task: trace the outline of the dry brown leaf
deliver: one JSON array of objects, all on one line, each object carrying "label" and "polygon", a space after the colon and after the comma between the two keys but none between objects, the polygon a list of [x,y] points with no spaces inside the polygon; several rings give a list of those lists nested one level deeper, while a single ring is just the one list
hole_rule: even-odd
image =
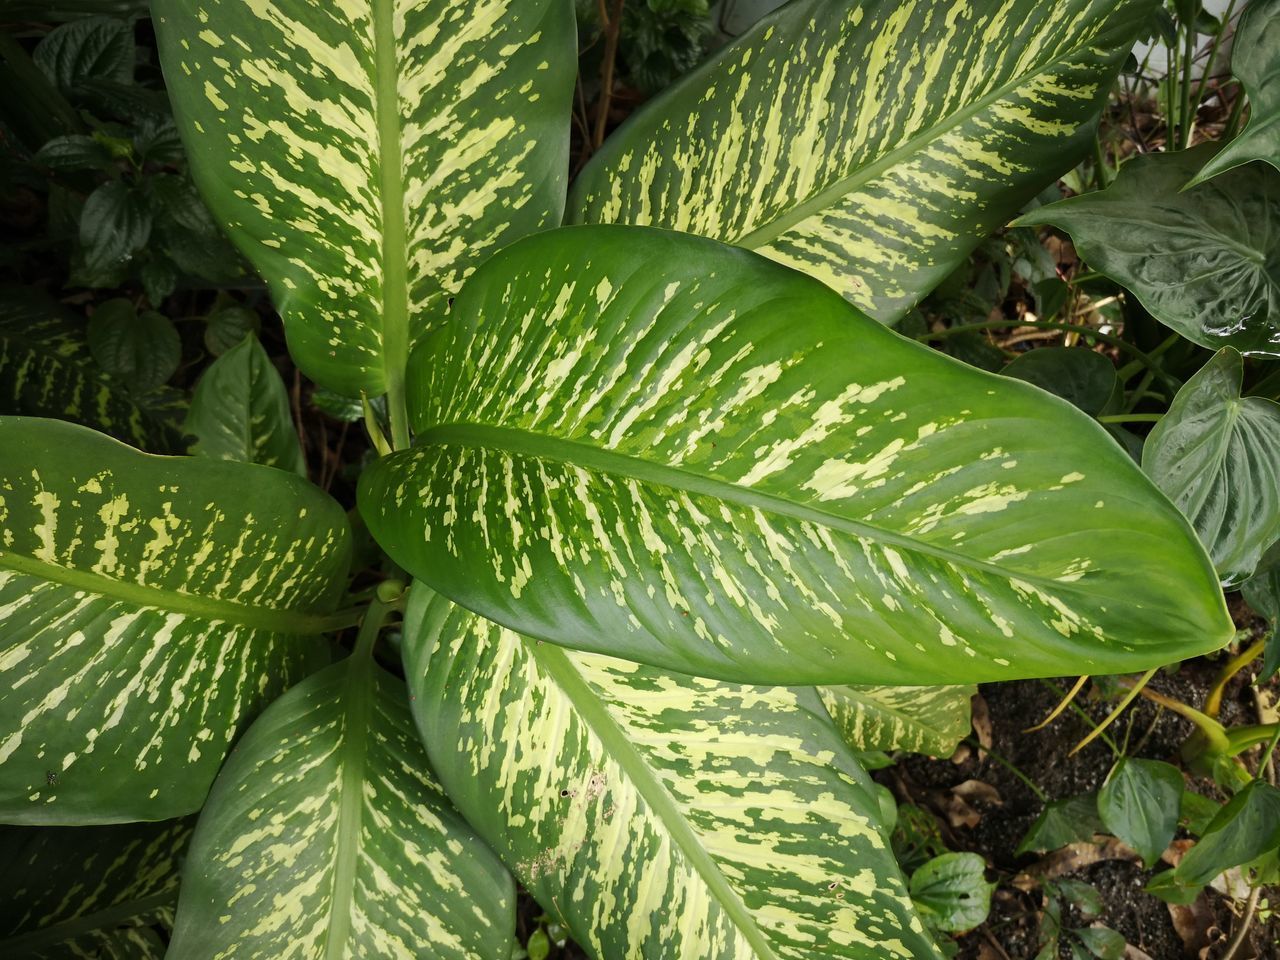
[{"label": "dry brown leaf", "polygon": [[988,707],[986,701],[980,693],[975,693],[971,702],[971,714],[973,729],[976,737],[983,750],[979,751],[979,760],[985,760],[985,750],[991,748],[993,741],[993,730]]},{"label": "dry brown leaf", "polygon": [[1190,904],[1167,904],[1173,925],[1183,943],[1186,953],[1190,956],[1200,955],[1210,944],[1209,930],[1214,920],[1213,912],[1203,894]]},{"label": "dry brown leaf", "polygon": [[1044,880],[1066,875],[1104,860],[1140,861],[1140,855],[1115,837],[1109,837],[1101,842],[1079,842],[1070,844],[1049,854],[1016,876],[1013,881],[1014,886],[1025,891],[1033,890]]},{"label": "dry brown leaf", "polygon": [[1003,806],[1003,801],[999,793],[992,785],[976,779],[969,779],[951,788],[953,794],[958,795],[970,804],[978,803],[996,806]]}]

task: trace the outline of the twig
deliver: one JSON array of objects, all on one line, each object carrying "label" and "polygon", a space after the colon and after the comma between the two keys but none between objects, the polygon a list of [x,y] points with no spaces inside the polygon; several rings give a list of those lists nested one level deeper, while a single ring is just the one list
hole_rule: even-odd
[{"label": "twig", "polygon": [[1260,885],[1253,887],[1244,912],[1238,927],[1221,960],[1232,960],[1244,942],[1252,922],[1261,894],[1262,889]]},{"label": "twig", "polygon": [[606,16],[605,0],[599,0],[600,12],[605,32],[605,48],[602,66],[601,87],[593,145],[596,150],[602,145],[605,137],[614,79],[614,73],[623,11],[625,0],[617,0],[612,16]]}]

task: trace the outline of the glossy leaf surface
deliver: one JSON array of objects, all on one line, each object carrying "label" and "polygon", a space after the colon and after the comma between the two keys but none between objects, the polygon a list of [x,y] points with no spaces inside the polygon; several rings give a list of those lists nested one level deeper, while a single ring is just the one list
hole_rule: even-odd
[{"label": "glossy leaf surface", "polygon": [[1280,846],[1280,790],[1265,781],[1253,781],[1241,790],[1216,816],[1203,837],[1180,861],[1175,872],[1175,879],[1181,884],[1200,885],[1208,883],[1220,873],[1232,867],[1247,863]]},{"label": "glossy leaf surface", "polygon": [[0,304],[0,413],[52,417],[85,424],[152,453],[178,453],[186,447],[174,418],[152,409],[130,394],[127,384],[110,376],[95,363],[87,344],[84,331],[57,303],[30,294],[6,290]]},{"label": "glossy leaf surface", "polygon": [[1259,163],[1239,168],[1183,192],[1183,187],[1216,150],[1212,143],[1188,151],[1138,156],[1125,163],[1109,188],[1044,206],[1020,218],[1018,225],[1051,224],[1066,231],[1090,266],[1127,287],[1153,316],[1188,339],[1212,350],[1229,345],[1247,354],[1280,357],[1280,171]]},{"label": "glossy leaf surface", "polygon": [[1250,117],[1244,130],[1198,172],[1193,182],[1200,182],[1254,160],[1263,161],[1280,170],[1280,0],[1249,0],[1232,39],[1231,70],[1247,92],[1250,106]]},{"label": "glossy leaf surface", "polygon": [[568,213],[572,221],[662,226],[746,246],[816,277],[883,323],[897,319],[951,272],[980,241],[1073,164],[1092,136],[1092,126],[1108,87],[1152,4],[1142,0],[1073,0],[1047,5],[1031,0],[917,2],[800,0],[763,19],[704,65],[641,108],[595,155],[574,184]]},{"label": "glossy leaf surface", "polygon": [[979,926],[985,921],[989,912],[991,896],[997,884],[987,882],[985,878],[985,861],[981,855],[968,852],[949,852],[929,860],[913,873],[909,887],[912,899],[930,924],[937,929],[952,932],[967,931]]},{"label": "glossy leaf surface", "polygon": [[137,311],[131,300],[120,298],[101,303],[90,319],[87,331],[88,343],[94,357],[102,368],[138,392],[149,391],[163,384],[173,376],[181,361],[181,339],[171,320],[155,311]]},{"label": "glossy leaf surface", "polygon": [[852,758],[812,689],[742,687],[691,678],[530,641],[473,614],[420,586],[414,588],[406,618],[404,655],[414,714],[436,771],[450,796],[548,912],[597,960],[624,956],[649,960],[818,960],[879,960],[938,957],[913,908],[882,828],[872,782]]},{"label": "glossy leaf surface", "polygon": [[7,692],[0,704],[0,818],[11,823],[86,823],[165,818],[198,810],[226,751],[248,718],[326,659],[319,636],[345,584],[350,548],[345,515],[336,503],[297,477],[257,465],[147,456],[84,428],[49,420],[0,418],[0,680]]},{"label": "glossy leaf surface", "polygon": [[461,604],[530,636],[696,674],[746,682],[925,684],[1138,669],[1218,647],[1234,634],[1213,571],[1185,521],[1095,423],[1055,398],[1005,377],[987,375],[912,343],[868,319],[824,286],[753,254],[700,238],[638,228],[575,226],[510,246],[482,267],[454,304],[451,321],[423,344],[411,363],[410,417],[418,436],[415,448],[377,461],[361,477],[360,509],[373,535],[400,565]]},{"label": "glossy leaf surface", "polygon": [[256,337],[249,335],[210,365],[197,383],[184,429],[197,439],[191,453],[209,458],[258,463],[281,468],[305,476],[306,466],[290,409],[287,391],[283,381]]},{"label": "glossy leaf surface", "polygon": [[1174,836],[1177,826],[1181,796],[1184,790],[1184,780],[1179,770],[1168,763],[1144,759],[1122,758],[1098,793],[1097,809],[1106,828],[1138,852],[1149,868],[1156,864]]},{"label": "glossy leaf surface", "polygon": [[194,177],[210,209],[267,282],[284,320],[294,358],[311,379],[340,392],[380,394],[399,375],[412,342],[445,312],[447,299],[476,264],[512,238],[558,222],[563,208],[576,48],[572,4],[563,0],[389,0],[360,4],[316,4],[308,0],[203,0],[157,0],[153,7],[161,57]]},{"label": "glossy leaf surface", "polygon": [[153,925],[171,926],[178,891],[179,873],[191,837],[194,821],[184,820],[88,827],[0,827],[0,861],[7,878],[6,896],[0,902],[0,956],[38,960],[73,957],[131,958],[135,960],[162,960],[166,944],[149,928]]},{"label": "glossy leaf surface", "polygon": [[1099,815],[1097,799],[1094,794],[1085,794],[1049,802],[1038,816],[1015,850],[1016,855],[1032,852],[1048,852],[1079,841],[1088,841],[1096,834],[1104,831],[1104,826]]},{"label": "glossy leaf surface", "polygon": [[430,956],[442,960],[509,960],[513,947],[515,891],[509,874],[452,808],[432,776],[410,715],[404,685],[361,653],[310,677],[290,690],[257,719],[229,757],[202,812],[186,871],[171,952],[185,960],[231,957],[357,958]]},{"label": "glossy leaf surface", "polygon": [[929,687],[838,686],[818,688],[824,702],[848,744],[856,750],[905,751],[943,757],[951,755],[957,743],[970,731],[970,702],[977,689],[971,685]]},{"label": "glossy leaf surface", "polygon": [[1179,390],[1168,411],[1146,439],[1142,467],[1188,517],[1215,564],[1224,585],[1237,585],[1251,576],[1265,551],[1280,538],[1280,404],[1258,397],[1241,397],[1243,367],[1239,353],[1225,347]]}]

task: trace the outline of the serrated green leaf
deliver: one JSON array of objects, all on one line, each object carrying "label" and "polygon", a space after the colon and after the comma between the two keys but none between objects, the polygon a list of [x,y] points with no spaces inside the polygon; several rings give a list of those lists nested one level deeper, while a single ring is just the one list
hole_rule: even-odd
[{"label": "serrated green leaf", "polygon": [[94,137],[78,134],[71,134],[54,138],[42,146],[32,159],[34,163],[54,171],[103,170],[109,168],[115,160],[108,149]]},{"label": "serrated green leaf", "polygon": [[568,210],[571,221],[661,226],[746,246],[818,278],[881,322],[892,323],[942,280],[978,243],[1074,164],[1092,139],[1093,124],[1116,72],[1153,5],[1145,0],[1070,0],[1049,5],[1030,0],[1004,0],[999,3],[800,0],[765,18],[690,75],[644,106],[595,154],[574,185]]},{"label": "serrated green leaf", "polygon": [[215,783],[192,842],[170,955],[190,960],[236,957],[415,957],[427,952],[440,960],[509,960],[514,942],[514,882],[498,860],[455,812],[431,775],[410,716],[404,683],[376,665],[365,650],[301,682],[268,708],[237,745]]},{"label": "serrated green leaf", "polygon": [[838,957],[844,960],[939,957],[911,904],[881,825],[872,783],[852,758],[812,689],[739,687],[640,667],[633,663],[539,644],[492,624],[418,585],[410,595],[403,649],[414,714],[436,772],[449,795],[549,913],[563,920],[574,940],[598,960],[683,957],[724,960]]},{"label": "serrated green leaf", "polygon": [[170,410],[153,408],[150,397],[133,397],[123,382],[116,381],[97,366],[90,353],[83,328],[60,305],[29,290],[0,289],[0,413],[27,416],[48,416],[75,422],[98,429],[142,449],[160,453],[183,452],[187,448],[179,427],[181,415],[173,416]]},{"label": "serrated green leaf", "polygon": [[1181,796],[1184,791],[1184,781],[1180,770],[1167,763],[1145,759],[1121,758],[1098,793],[1097,806],[1098,812],[1107,830],[1138,852],[1148,867],[1155,866],[1173,838],[1177,828]]},{"label": "serrated green leaf", "polygon": [[1280,790],[1265,781],[1255,780],[1246,785],[1215,817],[1201,839],[1184,856],[1177,866],[1174,877],[1178,883],[1188,885],[1205,885],[1224,870],[1247,863],[1280,846]]},{"label": "serrated green leaf", "polygon": [[197,438],[191,453],[199,456],[261,464],[291,471],[305,477],[308,470],[294,426],[286,388],[278,372],[256,338],[250,334],[210,365],[197,383],[185,425],[186,432]]},{"label": "serrated green leaf", "polygon": [[6,895],[0,902],[0,956],[30,960],[59,960],[70,957],[131,957],[140,960],[161,960],[165,944],[147,930],[154,924],[170,927],[178,892],[179,874],[195,822],[184,820],[88,827],[0,827],[0,862],[6,870]]},{"label": "serrated green leaf", "polygon": [[1124,164],[1115,182],[1105,190],[1075,197],[1039,208],[1017,220],[1018,225],[1053,225],[1068,232],[1088,265],[1128,288],[1157,320],[1209,350],[1231,345],[1245,354],[1280,357],[1280,172],[1260,164],[1232,171],[1183,192],[1184,185],[1217,149],[1211,142],[1183,152],[1139,155]]},{"label": "serrated green leaf", "polygon": [[86,269],[93,273],[121,267],[146,245],[152,230],[152,216],[141,193],[135,188],[120,180],[113,180],[96,188],[86,200],[81,214],[79,236],[84,255]]},{"label": "serrated green leaf", "polygon": [[316,5],[308,0],[206,0],[198,8],[183,0],[159,0],[153,5],[161,58],[195,181],[233,240],[269,283],[300,369],[317,382],[345,394],[380,393],[399,378],[411,344],[444,315],[448,298],[477,264],[510,239],[558,222],[563,207],[576,50],[572,3],[563,0],[428,0],[407,4]]},{"label": "serrated green leaf", "polygon": [[1199,183],[1254,160],[1266,162],[1280,171],[1280,0],[1250,0],[1233,35],[1231,51],[1231,70],[1249,96],[1250,118],[1244,130],[1196,174],[1191,184]]},{"label": "serrated green leaf", "polygon": [[127,82],[133,78],[135,51],[132,25],[129,21],[102,16],[93,16],[63,24],[46,35],[34,49],[33,60],[63,92],[71,92],[87,79],[104,78]]},{"label": "serrated green leaf", "polygon": [[0,418],[0,683],[7,692],[0,704],[0,820],[25,823],[96,823],[177,816],[198,809],[227,749],[252,715],[326,659],[321,634],[344,586],[351,541],[343,509],[315,488],[289,474],[257,465],[147,456],[81,427],[49,420]]},{"label": "serrated green leaf", "polygon": [[1001,371],[1003,375],[1017,378],[1059,396],[1087,414],[1095,417],[1104,412],[1119,385],[1115,366],[1109,358],[1094,351],[1077,347],[1046,347],[1031,350],[1012,361]]},{"label": "serrated green leaf", "polygon": [[171,320],[155,311],[137,312],[131,301],[121,298],[107,301],[98,306],[90,319],[87,332],[88,344],[95,360],[108,373],[126,383],[136,392],[144,393],[163,384],[173,376],[181,362],[181,339]]},{"label": "serrated green leaf", "polygon": [[426,339],[411,362],[409,407],[417,445],[374,463],[361,477],[360,509],[372,534],[401,566],[468,608],[540,639],[703,675],[746,682],[932,684],[1140,669],[1219,647],[1234,635],[1214,572],[1186,522],[1096,424],[1061,401],[1011,379],[983,374],[902,338],[867,318],[819,283],[748,252],[692,236],[615,226],[564,228],[516,243],[485,263],[455,301],[449,323]]},{"label": "serrated green leaf", "polygon": [[985,922],[990,909],[991,896],[997,885],[985,880],[986,863],[979,854],[964,852],[950,852],[929,860],[912,875],[909,888],[912,899],[930,925],[942,931],[959,932],[973,929]]},{"label": "serrated green leaf", "polygon": [[1143,453],[1142,468],[1188,517],[1213,561],[1225,587],[1240,584],[1252,575],[1266,550],[1280,538],[1280,404],[1258,397],[1242,397],[1243,365],[1239,353],[1228,347],[1218,352],[1176,395],[1169,410],[1148,436]]},{"label": "serrated green leaf", "polygon": [[824,703],[849,745],[856,750],[908,751],[942,757],[949,756],[957,744],[970,730],[970,702],[977,689],[972,684],[929,687],[839,686],[818,688]]}]

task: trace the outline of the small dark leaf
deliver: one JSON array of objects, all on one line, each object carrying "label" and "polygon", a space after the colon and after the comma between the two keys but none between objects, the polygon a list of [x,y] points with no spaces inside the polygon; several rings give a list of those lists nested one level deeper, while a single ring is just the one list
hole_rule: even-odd
[{"label": "small dark leaf", "polygon": [[1108,830],[1139,853],[1148,866],[1155,865],[1176,832],[1180,799],[1185,787],[1181,771],[1166,762],[1142,759],[1124,758],[1119,761],[1098,794],[1098,812]]},{"label": "small dark leaf", "polygon": [[1061,397],[1090,415],[1097,416],[1105,409],[1116,387],[1117,379],[1115,367],[1110,359],[1091,350],[1077,347],[1047,347],[1029,351],[1013,361],[1001,371],[1004,375],[1020,379]]},{"label": "small dark leaf", "polygon": [[1020,856],[1026,853],[1039,853],[1058,849],[1074,842],[1090,840],[1095,834],[1103,832],[1104,827],[1098,813],[1096,795],[1085,794],[1061,800],[1050,802],[1032,825],[1015,852]]},{"label": "small dark leaf", "polygon": [[96,361],[108,373],[121,379],[136,393],[143,393],[165,383],[177,369],[181,358],[181,340],[171,321],[155,311],[137,312],[128,300],[116,299],[104,303],[97,308],[89,323],[88,338],[90,348]]},{"label": "small dark leaf", "polygon": [[162,256],[152,256],[141,268],[139,276],[148,300],[154,306],[159,307],[162,301],[174,291],[177,281],[177,272],[172,262]]},{"label": "small dark leaf", "polygon": [[1054,880],[1053,885],[1061,896],[1075,906],[1084,918],[1091,919],[1102,914],[1103,908],[1101,895],[1097,889],[1088,883],[1071,879]]},{"label": "small dark leaf", "polygon": [[990,900],[996,884],[985,881],[985,862],[979,854],[952,852],[930,859],[912,875],[909,886],[912,899],[926,921],[939,931],[956,932],[973,929],[985,921],[990,909]]},{"label": "small dark leaf", "polygon": [[1257,573],[1241,587],[1241,591],[1246,601],[1253,610],[1269,621],[1270,631],[1266,644],[1262,669],[1258,679],[1259,683],[1265,682],[1280,669],[1280,542],[1270,548],[1259,563]]},{"label": "small dark leaf", "polygon": [[125,82],[133,78],[135,51],[132,26],[126,21],[103,17],[88,17],[58,26],[42,39],[33,52],[33,60],[63,92],[70,92],[79,84],[89,79],[102,78]]},{"label": "small dark leaf", "polygon": [[80,220],[80,240],[84,250],[85,266],[91,271],[98,271],[121,265],[129,261],[134,254],[145,246],[151,234],[152,217],[141,197],[136,191],[121,181],[111,181],[97,188],[86,200]]},{"label": "small dark leaf", "polygon": [[257,335],[261,328],[260,318],[256,312],[238,305],[232,305],[216,310],[207,317],[204,342],[208,350],[215,356],[220,356],[239,344],[250,334]]},{"label": "small dark leaf", "polygon": [[1126,947],[1126,941],[1116,930],[1103,926],[1088,927],[1072,931],[1092,956],[1102,960],[1122,960]]},{"label": "small dark leaf", "polygon": [[55,137],[45,144],[34,156],[33,162],[54,171],[99,170],[107,169],[112,164],[114,159],[110,150],[95,137],[77,134]]}]

